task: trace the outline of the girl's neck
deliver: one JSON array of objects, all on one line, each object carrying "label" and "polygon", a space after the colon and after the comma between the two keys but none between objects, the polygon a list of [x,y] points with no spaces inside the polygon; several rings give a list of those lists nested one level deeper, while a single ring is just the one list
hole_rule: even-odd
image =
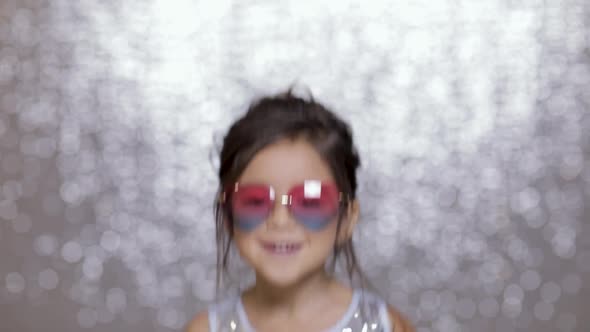
[{"label": "girl's neck", "polygon": [[283,311],[287,313],[294,313],[297,308],[304,307],[323,298],[324,300],[327,294],[331,293],[335,295],[346,289],[337,280],[327,274],[326,271],[322,270],[307,277],[292,285],[282,287],[274,285],[257,276],[256,284],[251,288],[244,292],[244,297],[256,302],[260,309],[264,310],[266,309],[274,311]]}]

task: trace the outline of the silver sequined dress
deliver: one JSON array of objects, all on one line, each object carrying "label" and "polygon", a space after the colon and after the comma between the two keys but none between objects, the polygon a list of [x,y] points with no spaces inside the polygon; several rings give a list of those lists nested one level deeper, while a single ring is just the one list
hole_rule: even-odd
[{"label": "silver sequined dress", "polygon": [[[387,304],[382,299],[370,292],[359,289],[355,289],[352,296],[352,300],[347,311],[337,324],[324,332],[393,332],[393,327],[388,315]],[[241,297],[236,296],[221,302],[210,306],[208,310],[210,331],[213,332],[255,332],[248,319],[241,301]]]}]

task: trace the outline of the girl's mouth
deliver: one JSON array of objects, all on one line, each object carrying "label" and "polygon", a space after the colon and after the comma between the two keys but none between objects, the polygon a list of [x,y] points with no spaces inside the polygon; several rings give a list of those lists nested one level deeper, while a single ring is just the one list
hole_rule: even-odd
[{"label": "girl's mouth", "polygon": [[278,242],[263,242],[262,245],[266,252],[275,255],[281,255],[285,256],[288,255],[292,255],[296,253],[300,250],[302,246],[300,243]]}]

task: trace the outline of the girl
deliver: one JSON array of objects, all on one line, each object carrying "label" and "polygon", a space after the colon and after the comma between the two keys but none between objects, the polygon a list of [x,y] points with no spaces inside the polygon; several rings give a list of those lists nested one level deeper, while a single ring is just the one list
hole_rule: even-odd
[{"label": "girl", "polygon": [[[227,272],[229,246],[234,243],[241,257],[253,268],[256,278],[254,285],[240,294],[210,306],[207,311],[197,314],[187,328],[187,332],[254,331],[344,331],[352,332],[384,331],[406,332],[414,330],[402,315],[365,287],[353,287],[343,284],[334,277],[334,268],[337,259],[343,254],[350,282],[357,275],[365,285],[363,276],[358,266],[352,242],[352,233],[359,216],[359,205],[355,195],[357,186],[356,171],[360,163],[349,126],[321,104],[294,96],[290,90],[281,95],[263,98],[252,104],[245,115],[232,125],[223,142],[220,158],[219,178],[220,186],[215,208],[218,255],[218,286],[223,272]],[[325,268],[329,260],[332,268]]]}]

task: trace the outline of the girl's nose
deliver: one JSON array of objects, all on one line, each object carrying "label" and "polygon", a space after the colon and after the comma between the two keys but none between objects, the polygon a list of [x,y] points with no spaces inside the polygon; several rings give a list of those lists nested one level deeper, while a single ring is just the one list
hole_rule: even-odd
[{"label": "girl's nose", "polygon": [[275,202],[275,204],[267,221],[269,226],[279,227],[283,227],[287,226],[293,222],[292,216],[289,210],[290,196],[286,195],[281,195]]}]

